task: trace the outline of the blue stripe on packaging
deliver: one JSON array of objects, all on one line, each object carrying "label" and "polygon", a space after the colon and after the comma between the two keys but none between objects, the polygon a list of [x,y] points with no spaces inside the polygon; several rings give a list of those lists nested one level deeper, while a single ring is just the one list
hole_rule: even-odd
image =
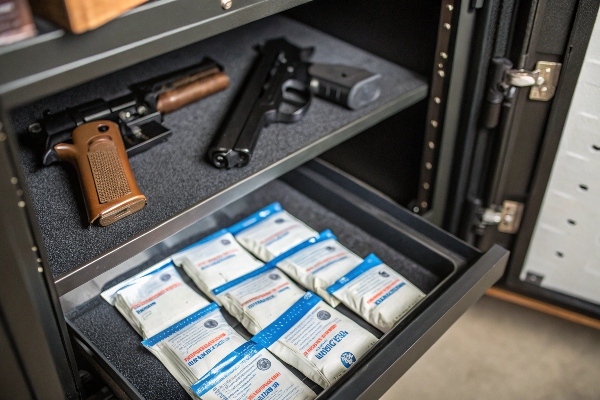
[{"label": "blue stripe on packaging", "polygon": [[322,300],[319,296],[307,290],[307,293],[278,318],[260,332],[250,339],[266,348],[267,348],[275,342],[289,330],[315,306]]},{"label": "blue stripe on packaging", "polygon": [[277,202],[275,202],[244,219],[228,228],[228,231],[234,235],[234,236],[247,229],[253,226],[267,218],[275,214],[283,211],[282,206]]},{"label": "blue stripe on packaging", "polygon": [[322,232],[317,236],[309,239],[301,243],[271,260],[262,267],[258,269],[220,286],[212,290],[213,295],[217,295],[249,279],[274,268],[275,268],[278,263],[296,253],[310,246],[328,239],[336,239],[331,230],[327,229]]},{"label": "blue stripe on packaging", "polygon": [[325,290],[332,295],[336,291],[342,288],[362,274],[371,269],[383,263],[378,257],[373,254],[370,254],[365,258],[363,262],[356,267],[350,271],[344,276],[340,278],[332,285]]},{"label": "blue stripe on packaging", "polygon": [[278,263],[291,256],[313,245],[329,239],[337,239],[330,229],[328,229],[323,231],[316,236],[309,239],[297,245],[276,257],[271,260],[268,264],[273,264],[274,266]]},{"label": "blue stripe on packaging", "polygon": [[234,368],[237,363],[250,358],[263,349],[260,345],[253,342],[247,342],[236,349],[224,358],[214,367],[202,377],[197,382],[190,387],[200,397],[205,394],[227,378],[230,374],[234,372]]},{"label": "blue stripe on packaging", "polygon": [[140,276],[128,284],[120,288],[115,292],[114,292],[113,296],[116,296],[116,294],[126,288],[134,285],[138,283],[139,279],[156,274],[171,266],[175,268],[176,268],[174,263],[172,262],[174,261],[168,261],[168,262],[156,269],[148,273],[141,276]]},{"label": "blue stripe on packaging", "polygon": [[219,306],[214,302],[209,305],[197,311],[185,318],[167,328],[153,336],[141,342],[145,347],[151,347],[193,323],[197,321],[203,317],[217,310],[219,310]]},{"label": "blue stripe on packaging", "polygon": [[213,295],[217,295],[233,287],[238,285],[247,280],[275,268],[275,265],[271,263],[267,263],[262,267],[233,280],[226,283],[212,290]]},{"label": "blue stripe on packaging", "polygon": [[172,257],[196,247],[205,243],[209,242],[222,236],[230,232],[226,229],[222,229],[218,231],[192,244],[179,251],[172,256]]}]

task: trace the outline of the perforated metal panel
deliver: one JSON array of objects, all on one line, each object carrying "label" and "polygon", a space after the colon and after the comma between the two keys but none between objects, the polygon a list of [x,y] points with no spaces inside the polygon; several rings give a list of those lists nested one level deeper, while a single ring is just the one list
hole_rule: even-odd
[{"label": "perforated metal panel", "polygon": [[578,81],[540,212],[520,277],[521,280],[588,301],[600,304],[600,22],[597,18]]}]

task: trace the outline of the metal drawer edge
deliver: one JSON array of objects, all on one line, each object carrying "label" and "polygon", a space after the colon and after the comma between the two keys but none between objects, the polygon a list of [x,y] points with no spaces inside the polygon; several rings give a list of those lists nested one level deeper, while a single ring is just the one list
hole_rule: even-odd
[{"label": "metal drawer edge", "polygon": [[329,394],[328,398],[333,399],[346,400],[350,398],[361,399],[372,399],[381,397],[446,331],[466,310],[470,307],[503,275],[508,258],[509,252],[496,244],[470,267],[448,288],[382,349],[365,362],[359,369],[355,370],[349,378]]}]

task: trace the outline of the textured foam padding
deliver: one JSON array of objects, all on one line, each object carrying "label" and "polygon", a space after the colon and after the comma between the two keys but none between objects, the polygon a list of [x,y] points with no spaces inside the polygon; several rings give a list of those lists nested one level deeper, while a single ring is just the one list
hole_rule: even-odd
[{"label": "textured foam padding", "polygon": [[[35,211],[44,241],[50,266],[55,277],[70,271],[209,197],[258,172],[287,156],[413,91],[425,91],[427,81],[419,75],[309,27],[282,16],[274,16],[247,25],[90,82],[14,111],[13,122],[22,139],[22,160]],[[45,109],[56,111],[98,98],[111,99],[127,93],[129,85],[200,61],[205,55],[223,65],[231,80],[231,88],[165,116],[165,125],[173,130],[173,135],[164,143],[131,158],[130,162],[141,191],[147,196],[148,204],[144,209],[107,227],[88,226],[83,199],[75,171],[64,163],[41,168],[41,149],[33,149],[26,127],[40,117]],[[260,42],[282,36],[302,47],[315,46],[314,62],[349,64],[382,74],[382,95],[377,101],[362,109],[351,111],[319,99],[314,99],[305,118],[295,124],[273,124],[262,132],[250,164],[244,168],[229,170],[217,170],[206,161],[206,151],[242,84],[257,54],[253,47]]]},{"label": "textured foam padding", "polygon": [[[343,245],[362,257],[372,252],[376,254],[387,264],[399,272],[426,293],[432,290],[441,280],[424,266],[417,263],[337,215],[280,180],[276,180],[271,182],[215,213],[214,218],[218,225],[211,232],[229,226],[261,208],[275,201],[279,201],[285,209],[318,231],[330,228]],[[155,357],[140,344],[141,339],[116,309],[98,296],[66,314],[68,322],[82,335],[84,340],[98,350],[116,369],[120,374],[147,399],[171,399],[186,398],[186,394],[175,380]],[[129,277],[170,254],[159,254],[152,260],[112,281],[105,286],[106,289]],[[380,338],[380,333],[341,304],[337,309]],[[227,319],[246,339],[250,334],[225,312]],[[189,244],[189,240],[172,248],[181,248]],[[179,271],[186,278],[184,270]],[[314,385],[311,381],[306,381],[307,384]],[[194,240],[202,239],[197,236]]]}]

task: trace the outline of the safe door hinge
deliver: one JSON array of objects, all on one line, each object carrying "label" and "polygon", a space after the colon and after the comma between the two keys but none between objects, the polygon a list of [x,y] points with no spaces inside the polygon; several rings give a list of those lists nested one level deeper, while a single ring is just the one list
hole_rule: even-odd
[{"label": "safe door hinge", "polygon": [[482,210],[480,216],[479,225],[480,227],[491,226],[497,226],[499,232],[514,234],[518,232],[523,214],[524,204],[519,202],[507,200],[503,202],[502,206],[497,206],[493,205],[488,208]]},{"label": "safe door hinge", "polygon": [[552,99],[555,93],[562,64],[560,63],[545,61],[540,61],[536,63],[536,68],[533,72],[521,69],[511,69],[506,72],[504,84],[508,87],[510,86],[519,87],[531,87],[529,97],[531,100],[544,101],[548,101]]},{"label": "safe door hinge", "polygon": [[529,71],[521,69],[513,69],[513,65],[511,61],[503,57],[493,57],[490,62],[487,81],[487,88],[481,115],[481,122],[484,128],[488,129],[492,129],[496,128],[499,122],[502,105],[506,98],[512,98],[517,87],[531,87],[529,97],[531,100],[548,101],[554,96],[561,67],[560,63],[541,61],[537,62],[535,71]]}]

